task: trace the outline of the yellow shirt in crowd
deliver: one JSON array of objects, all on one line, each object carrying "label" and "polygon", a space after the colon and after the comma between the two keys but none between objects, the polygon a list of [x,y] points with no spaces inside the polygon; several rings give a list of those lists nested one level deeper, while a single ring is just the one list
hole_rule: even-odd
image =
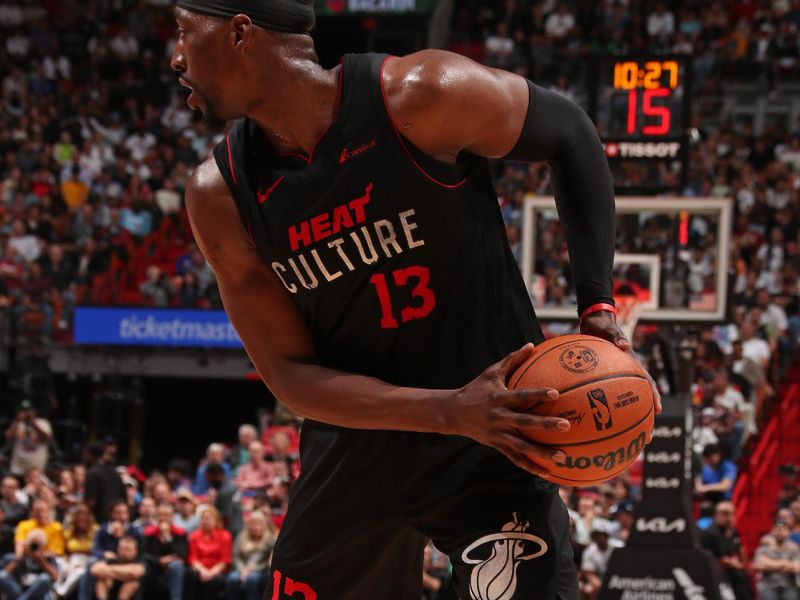
[{"label": "yellow shirt in crowd", "polygon": [[76,537],[73,531],[69,529],[65,531],[66,545],[66,550],[68,554],[91,554],[95,534],[99,526],[95,525],[89,533],[84,537]]},{"label": "yellow shirt in crowd", "polygon": [[64,538],[62,525],[56,521],[52,521],[43,527],[34,519],[20,521],[15,531],[15,542],[24,542],[32,531],[37,530],[42,531],[47,540],[45,551],[56,555],[63,555],[65,550],[64,543]]}]

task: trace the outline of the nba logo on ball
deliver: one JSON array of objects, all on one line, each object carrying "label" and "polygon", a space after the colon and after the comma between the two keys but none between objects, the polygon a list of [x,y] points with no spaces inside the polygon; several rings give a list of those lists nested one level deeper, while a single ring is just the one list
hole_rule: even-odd
[{"label": "nba logo on ball", "polygon": [[606,396],[602,388],[590,390],[587,394],[588,401],[591,409],[597,431],[606,430],[612,428],[612,417]]},{"label": "nba logo on ball", "polygon": [[594,350],[585,345],[574,345],[565,349],[560,353],[559,362],[563,368],[573,373],[586,373],[596,368],[598,364],[598,357]]}]

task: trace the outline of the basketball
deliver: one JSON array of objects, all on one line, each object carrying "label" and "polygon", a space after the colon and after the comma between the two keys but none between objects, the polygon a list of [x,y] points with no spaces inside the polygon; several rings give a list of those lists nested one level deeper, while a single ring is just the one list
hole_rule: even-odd
[{"label": "basketball", "polygon": [[556,401],[540,403],[533,408],[537,414],[562,418],[571,422],[571,428],[567,432],[536,430],[522,432],[537,443],[563,451],[566,456],[565,462],[549,466],[551,481],[567,486],[583,486],[596,485],[614,477],[631,465],[643,450],[654,424],[654,404],[652,392],[646,373],[634,358],[611,343],[597,337],[584,335],[567,335],[548,340],[536,347],[533,354],[512,376],[509,382],[509,389],[530,388],[554,388],[561,394]]}]

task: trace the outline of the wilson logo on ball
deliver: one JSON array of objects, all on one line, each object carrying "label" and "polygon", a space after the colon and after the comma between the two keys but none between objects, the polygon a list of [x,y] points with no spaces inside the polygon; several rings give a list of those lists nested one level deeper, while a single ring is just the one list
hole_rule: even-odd
[{"label": "wilson logo on ball", "polygon": [[581,345],[573,345],[563,350],[559,356],[559,361],[562,367],[567,370],[574,373],[586,373],[596,368],[598,364],[598,357],[595,351],[587,346]]},{"label": "wilson logo on ball", "polygon": [[567,455],[564,463],[556,463],[557,467],[568,469],[587,469],[592,466],[601,468],[605,471],[611,471],[618,465],[622,465],[635,459],[640,454],[646,443],[646,437],[644,433],[640,433],[637,437],[630,442],[627,447],[621,446],[615,450],[602,454],[598,454],[594,456],[571,456]]}]

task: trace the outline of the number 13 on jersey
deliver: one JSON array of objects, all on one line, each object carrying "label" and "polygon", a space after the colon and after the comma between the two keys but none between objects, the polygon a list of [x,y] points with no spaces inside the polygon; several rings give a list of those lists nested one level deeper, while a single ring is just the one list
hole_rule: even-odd
[{"label": "number 13 on jersey", "polygon": [[[405,323],[410,321],[427,317],[436,306],[436,300],[433,290],[429,287],[430,279],[430,271],[428,267],[415,265],[391,271],[390,277],[380,272],[373,274],[370,281],[375,288],[380,305],[381,313],[380,324],[382,328],[389,329],[398,328],[400,322]],[[403,288],[410,287],[410,302],[406,305],[399,308],[399,316],[393,304],[389,288],[390,284],[396,288]]]}]

